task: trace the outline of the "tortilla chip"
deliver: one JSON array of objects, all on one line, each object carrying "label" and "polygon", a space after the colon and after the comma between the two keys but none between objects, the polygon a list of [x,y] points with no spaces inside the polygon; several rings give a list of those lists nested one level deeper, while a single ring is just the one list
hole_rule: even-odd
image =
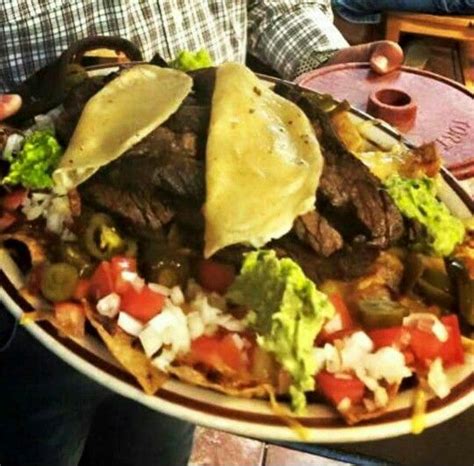
[{"label": "tortilla chip", "polygon": [[347,410],[338,410],[343,417],[349,425],[353,425],[363,421],[379,417],[386,412],[389,405],[396,397],[398,393],[400,385],[398,384],[393,384],[386,387],[388,397],[388,401],[387,406],[370,410],[363,404],[353,405]]},{"label": "tortilla chip", "polygon": [[85,107],[66,151],[53,175],[57,190],[61,192],[67,191],[77,186],[92,175],[101,167],[116,159],[165,121],[177,110],[192,88],[192,79],[183,72],[147,64],[142,64],[124,71],[89,100]]},{"label": "tortilla chip", "polygon": [[[1,244],[9,240],[14,240],[23,243],[27,248],[30,254],[31,262],[33,266],[43,264],[46,260],[46,239],[42,237],[39,233],[31,229],[19,230],[12,233],[0,235],[0,244]],[[8,254],[4,248],[3,251]],[[3,267],[3,262],[0,263]]]},{"label": "tortilla chip", "polygon": [[204,207],[205,223],[205,257],[209,257],[217,251],[231,244],[248,243],[255,247],[263,246],[272,239],[281,237],[291,229],[295,218],[314,208],[316,190],[323,166],[323,159],[315,133],[308,119],[301,109],[268,88],[245,66],[228,62],[217,69],[206,155],[206,202]]},{"label": "tortilla chip", "polygon": [[129,373],[133,375],[146,393],[152,396],[161,387],[168,377],[156,368],[142,351],[133,347],[132,344],[134,338],[119,329],[116,334],[111,335],[100,322],[90,307],[86,303],[86,317],[98,333],[111,353]]},{"label": "tortilla chip", "polygon": [[224,379],[219,383],[210,381],[203,373],[190,366],[184,365],[178,366],[171,366],[168,368],[168,372],[184,382],[210,389],[232,396],[244,398],[264,398],[268,397],[268,389],[266,384],[257,384],[253,385],[244,382],[241,386],[238,382]]}]

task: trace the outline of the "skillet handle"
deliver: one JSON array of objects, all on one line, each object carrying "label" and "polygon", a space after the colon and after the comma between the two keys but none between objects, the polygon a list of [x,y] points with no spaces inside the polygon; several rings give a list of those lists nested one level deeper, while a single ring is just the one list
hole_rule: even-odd
[{"label": "skillet handle", "polygon": [[121,52],[131,61],[142,61],[142,54],[136,45],[126,39],[115,36],[91,36],[75,42],[68,47],[55,61],[36,72],[11,92],[21,95],[23,102],[22,107],[18,113],[9,119],[10,124],[18,124],[38,114],[46,112],[61,103],[67,92],[67,86],[66,77],[73,64],[78,64],[86,52],[102,48],[113,50]]}]

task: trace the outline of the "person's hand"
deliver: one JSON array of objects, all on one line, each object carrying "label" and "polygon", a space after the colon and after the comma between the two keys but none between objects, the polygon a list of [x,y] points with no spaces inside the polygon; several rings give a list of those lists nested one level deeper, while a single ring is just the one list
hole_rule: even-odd
[{"label": "person's hand", "polygon": [[336,52],[324,65],[329,65],[341,63],[356,62],[369,62],[373,70],[380,74],[384,74],[399,68],[403,62],[404,56],[403,51],[397,43],[390,41],[380,41],[349,47]]},{"label": "person's hand", "polygon": [[15,113],[20,109],[22,103],[21,96],[14,94],[0,94],[0,121],[7,118]]}]

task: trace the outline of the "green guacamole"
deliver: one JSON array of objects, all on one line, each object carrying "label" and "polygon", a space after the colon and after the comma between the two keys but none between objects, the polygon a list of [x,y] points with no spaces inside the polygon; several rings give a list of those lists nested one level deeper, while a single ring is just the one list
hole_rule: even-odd
[{"label": "green guacamole", "polygon": [[51,175],[58,163],[63,151],[55,137],[49,131],[35,131],[26,138],[22,150],[15,156],[9,160],[11,163],[9,173],[2,181],[4,184],[21,185],[27,188],[39,189],[43,189],[52,187],[53,183]]},{"label": "green guacamole", "polygon": [[183,71],[192,71],[197,69],[210,67],[214,65],[211,57],[208,51],[204,49],[202,49],[196,52],[186,51],[179,52],[179,55],[169,64],[174,68]]},{"label": "green guacamole", "polygon": [[404,178],[399,175],[393,175],[385,180],[385,186],[388,192],[404,216],[417,221],[426,228],[427,235],[413,246],[424,252],[441,256],[448,256],[459,242],[463,241],[465,230],[463,223],[451,214],[446,206],[436,198],[436,184],[432,178],[425,177],[417,179]]},{"label": "green guacamole", "polygon": [[316,289],[315,284],[305,276],[300,267],[289,258],[278,259],[274,251],[261,250],[247,254],[240,273],[228,292],[228,298],[238,304],[251,308],[247,319],[248,325],[256,331],[258,344],[265,350],[274,354],[275,358],[292,377],[292,384],[290,388],[293,409],[297,412],[302,412],[307,404],[304,392],[315,389],[314,377],[316,370],[316,361],[313,354],[314,341],[325,321],[334,315],[334,308],[325,295]]}]

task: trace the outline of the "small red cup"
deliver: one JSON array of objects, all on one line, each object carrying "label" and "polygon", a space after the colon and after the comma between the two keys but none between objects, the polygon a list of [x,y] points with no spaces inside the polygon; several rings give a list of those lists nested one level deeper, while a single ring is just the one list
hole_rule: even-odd
[{"label": "small red cup", "polygon": [[373,91],[369,96],[367,108],[368,113],[375,117],[385,121],[396,128],[401,132],[405,132],[412,128],[416,118],[417,110],[417,105],[410,95],[400,89],[390,88],[384,88]]}]

